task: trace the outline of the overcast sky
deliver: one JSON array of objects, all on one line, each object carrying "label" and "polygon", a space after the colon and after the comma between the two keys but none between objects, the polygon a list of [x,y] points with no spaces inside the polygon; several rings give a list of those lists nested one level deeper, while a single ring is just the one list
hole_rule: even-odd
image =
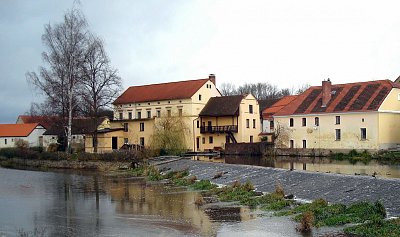
[{"label": "overcast sky", "polygon": [[[239,85],[249,82],[267,82],[277,85],[281,88],[292,87],[307,83],[313,85],[319,85],[323,79],[331,78],[334,84],[341,83],[382,79],[396,79],[400,74],[400,2],[394,1],[337,0],[333,1],[289,1],[245,0],[241,1],[225,0],[134,0],[119,1],[81,0],[81,9],[89,22],[91,31],[103,38],[113,66],[118,69],[125,89],[129,86],[165,82],[205,78],[211,73],[216,74],[217,86],[224,82],[231,82]],[[25,76],[26,71],[36,71],[43,63],[40,55],[44,50],[41,39],[45,24],[60,23],[66,10],[72,7],[74,1],[35,0],[37,1],[0,0],[0,123],[14,123],[19,115],[28,111],[31,102],[40,102],[40,97],[34,89],[27,84]]]}]

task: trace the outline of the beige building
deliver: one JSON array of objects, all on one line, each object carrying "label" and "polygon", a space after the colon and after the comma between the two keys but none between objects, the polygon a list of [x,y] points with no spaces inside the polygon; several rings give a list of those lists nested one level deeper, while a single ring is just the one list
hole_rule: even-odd
[{"label": "beige building", "polygon": [[399,84],[386,80],[333,85],[329,81],[323,81],[322,86],[315,86],[311,87],[273,115],[275,132],[278,136],[275,146],[285,148],[300,148],[338,150],[344,149],[371,150],[377,150],[393,148],[400,148],[400,90]]},{"label": "beige building", "polygon": [[[110,130],[104,130],[99,138],[99,151],[107,151],[119,149],[125,144],[137,144],[145,147],[149,145],[157,121],[167,117],[180,117],[185,123],[187,128],[186,137],[186,141],[188,149],[193,150],[194,146],[192,141],[195,127],[193,125],[200,112],[211,97],[221,96],[215,85],[215,76],[212,73],[208,78],[204,79],[194,80],[129,87],[123,94],[114,101],[114,118],[110,125]],[[86,151],[90,152],[93,150],[91,138],[87,137],[86,142]]]},{"label": "beige building", "polygon": [[233,143],[240,142],[251,143],[259,141],[260,125],[259,105],[255,97],[250,94],[248,95],[227,96],[219,97],[215,97],[210,99],[207,104],[201,112],[196,122],[196,127],[199,128],[195,130],[194,139],[196,151],[201,151],[217,149],[224,149],[226,143]]}]

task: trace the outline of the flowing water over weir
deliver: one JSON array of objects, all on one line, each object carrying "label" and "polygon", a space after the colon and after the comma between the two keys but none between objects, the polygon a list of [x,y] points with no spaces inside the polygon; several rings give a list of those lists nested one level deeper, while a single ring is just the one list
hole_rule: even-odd
[{"label": "flowing water over weir", "polygon": [[[6,169],[0,168],[0,236],[19,236],[23,233],[31,232],[36,229],[48,236],[230,236],[303,236],[295,231],[295,223],[286,217],[279,218],[271,217],[267,213],[230,203],[209,204],[199,208],[193,203],[200,194],[198,193],[160,183],[147,182],[142,179],[98,174],[89,172],[46,172]],[[315,236],[333,229],[321,229],[313,231]],[[188,163],[181,164],[179,160],[170,164],[186,166]]]}]

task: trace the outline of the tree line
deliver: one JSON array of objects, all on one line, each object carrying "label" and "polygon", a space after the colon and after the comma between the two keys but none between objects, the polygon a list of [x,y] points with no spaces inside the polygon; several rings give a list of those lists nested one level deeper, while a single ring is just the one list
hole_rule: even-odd
[{"label": "tree line", "polygon": [[307,84],[303,84],[297,88],[288,89],[290,88],[279,89],[276,85],[273,85],[267,82],[261,83],[247,83],[238,87],[237,87],[232,83],[223,83],[218,87],[220,92],[224,96],[234,95],[249,94],[251,93],[257,100],[275,99],[290,95],[300,94],[306,90],[311,86]]},{"label": "tree line", "polygon": [[[71,151],[73,117],[80,115],[91,117],[95,128],[98,123],[99,117],[104,109],[117,97],[121,90],[122,86],[122,82],[117,70],[111,66],[110,59],[105,50],[103,40],[89,29],[87,20],[79,9],[73,8],[65,13],[62,22],[55,24],[49,24],[45,25],[42,37],[42,41],[45,47],[42,57],[44,65],[39,67],[38,72],[26,72],[27,81],[33,85],[38,91],[44,95],[45,101],[40,104],[34,104],[31,108],[38,113],[55,116],[59,117],[65,131],[67,151]],[[97,131],[93,131],[93,140],[95,152],[97,151]]]}]

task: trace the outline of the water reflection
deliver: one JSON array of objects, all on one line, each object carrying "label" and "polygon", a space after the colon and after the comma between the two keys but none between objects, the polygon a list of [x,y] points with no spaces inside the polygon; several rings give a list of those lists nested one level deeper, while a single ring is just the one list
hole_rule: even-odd
[{"label": "water reflection", "polygon": [[36,228],[45,230],[46,236],[216,236],[224,223],[247,221],[256,218],[247,207],[225,206],[221,208],[212,205],[199,208],[193,203],[200,194],[160,183],[147,183],[142,179],[105,176],[94,174],[81,175],[69,172],[65,173],[39,172],[4,169],[0,168],[0,231],[0,236],[15,236],[17,230],[22,228],[26,231],[31,231]]},{"label": "water reflection", "polygon": [[341,174],[378,176],[392,178],[400,178],[400,165],[386,165],[378,163],[375,159],[366,164],[359,162],[352,164],[348,161],[342,161],[332,160],[325,158],[294,157],[287,157],[281,156],[276,158],[256,156],[231,156],[215,157],[197,156],[192,158],[194,160],[198,160],[210,162],[251,165],[269,167],[286,169],[291,170],[301,170],[328,173],[336,173]]}]

